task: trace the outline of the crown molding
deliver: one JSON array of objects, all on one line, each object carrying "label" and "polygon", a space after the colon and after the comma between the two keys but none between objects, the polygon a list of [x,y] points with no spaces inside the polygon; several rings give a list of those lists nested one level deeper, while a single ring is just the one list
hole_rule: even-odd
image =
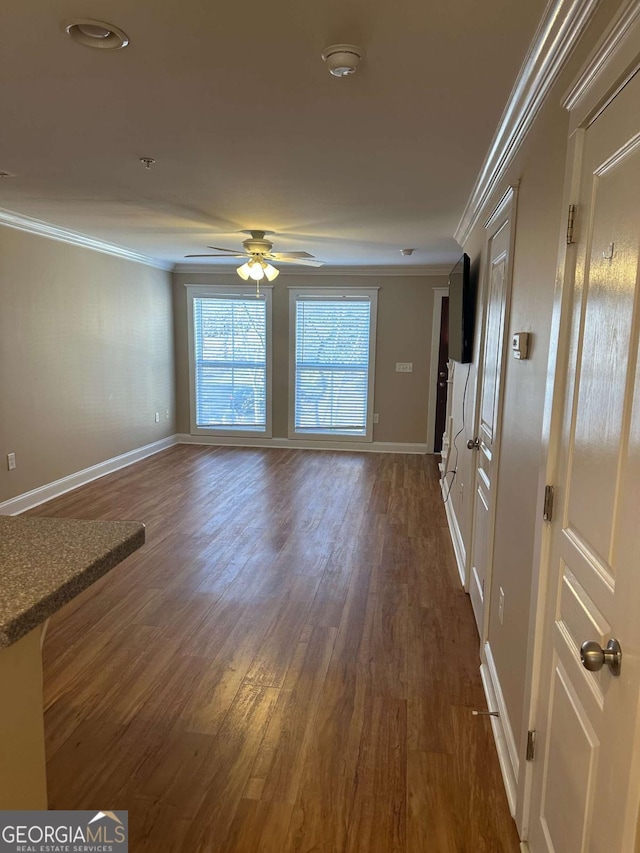
[{"label": "crown molding", "polygon": [[[443,265],[383,266],[379,267],[371,266],[327,266],[320,268],[301,267],[293,268],[289,267],[285,268],[280,267],[281,274],[286,276],[301,275],[326,276],[412,276],[416,277],[449,275],[454,262],[449,265]],[[173,268],[173,272],[182,274],[223,275],[235,274],[236,267],[215,265],[191,264],[176,264]]]},{"label": "crown molding", "polygon": [[117,245],[113,244],[42,221],[4,209],[0,208],[0,224],[12,228],[52,239],[72,245],[93,250],[116,257],[171,272],[174,263],[161,261]]},{"label": "crown molding", "polygon": [[608,93],[608,104],[637,71],[640,64],[640,0],[625,0],[583,65],[562,101],[562,106],[570,112],[576,111],[580,114],[577,120],[586,120],[590,111],[598,108],[598,101]]},{"label": "crown molding", "polygon": [[503,113],[483,164],[454,235],[459,244],[464,245],[471,231],[478,222],[491,196],[526,136],[536,116],[599,4],[601,0],[550,0],[530,46]]}]

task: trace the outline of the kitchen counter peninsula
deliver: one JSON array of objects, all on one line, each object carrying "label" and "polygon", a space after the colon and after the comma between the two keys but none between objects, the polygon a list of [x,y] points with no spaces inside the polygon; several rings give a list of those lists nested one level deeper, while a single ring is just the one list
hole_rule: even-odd
[{"label": "kitchen counter peninsula", "polygon": [[0,809],[41,809],[47,806],[43,714],[41,646],[48,618],[141,546],[145,540],[145,526],[139,522],[74,520],[51,518],[0,516],[0,757]]}]

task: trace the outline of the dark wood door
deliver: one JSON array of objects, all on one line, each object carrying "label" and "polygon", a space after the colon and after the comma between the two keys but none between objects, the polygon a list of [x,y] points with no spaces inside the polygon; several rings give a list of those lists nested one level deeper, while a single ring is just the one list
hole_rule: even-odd
[{"label": "dark wood door", "polygon": [[442,441],[446,423],[447,394],[448,388],[447,382],[448,342],[449,297],[443,297],[441,305],[441,312],[439,346],[438,363],[435,430],[434,441],[434,452],[439,453],[442,449]]}]

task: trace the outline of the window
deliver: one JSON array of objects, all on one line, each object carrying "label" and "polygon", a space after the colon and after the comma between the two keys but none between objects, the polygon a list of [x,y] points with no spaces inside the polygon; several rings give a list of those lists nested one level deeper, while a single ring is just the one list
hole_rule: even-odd
[{"label": "window", "polygon": [[373,380],[377,305],[377,289],[347,288],[343,289],[290,290],[291,367],[290,438],[317,434],[321,437],[372,441]]},{"label": "window", "polygon": [[271,436],[270,370],[271,302],[271,289],[262,287],[261,298],[241,288],[194,287],[188,287],[192,433],[208,433],[214,431],[220,433]]}]

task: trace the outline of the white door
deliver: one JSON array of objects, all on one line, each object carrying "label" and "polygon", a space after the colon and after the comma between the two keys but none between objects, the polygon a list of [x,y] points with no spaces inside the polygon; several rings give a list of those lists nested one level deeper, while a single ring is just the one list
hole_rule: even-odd
[{"label": "white door", "polygon": [[[542,647],[540,697],[537,711],[538,751],[533,770],[533,792],[529,841],[531,853],[631,853],[635,850],[640,784],[640,385],[638,365],[638,331],[640,323],[639,249],[640,237],[640,81],[638,77],[626,86],[586,132],[580,192],[576,283],[572,303],[562,322],[572,324],[562,422]],[[582,667],[579,649],[583,641],[595,641],[604,648],[611,638],[618,638],[622,649],[621,675],[615,676],[607,665],[594,673]]]},{"label": "white door", "polygon": [[493,540],[493,522],[497,473],[505,326],[507,319],[511,269],[510,259],[513,200],[513,190],[509,194],[490,221],[487,234],[487,267],[482,360],[478,379],[479,389],[476,440],[476,465],[473,530],[469,592],[481,640],[485,638],[485,602],[489,593],[491,555]]}]

